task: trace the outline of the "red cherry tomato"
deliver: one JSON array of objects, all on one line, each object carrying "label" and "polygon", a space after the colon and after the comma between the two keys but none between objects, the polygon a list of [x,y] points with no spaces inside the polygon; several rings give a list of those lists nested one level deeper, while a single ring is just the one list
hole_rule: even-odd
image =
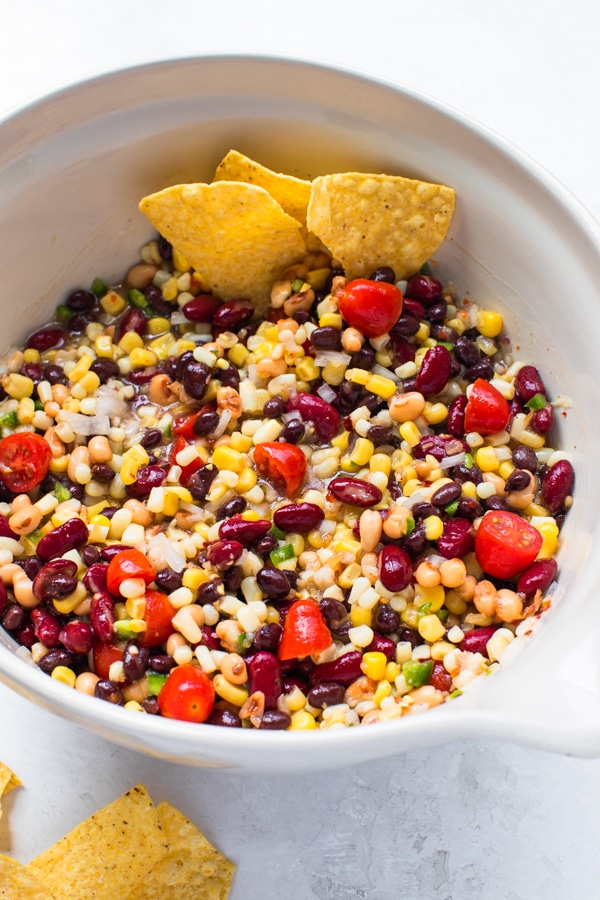
[{"label": "red cherry tomato", "polygon": [[490,510],[483,516],[475,537],[475,556],[480,566],[491,576],[502,579],[513,579],[532,564],[540,551],[543,541],[541,533],[518,514],[503,510]]},{"label": "red cherry tomato", "polygon": [[338,295],[340,313],[348,324],[361,332],[365,337],[376,338],[388,333],[397,321],[402,311],[403,299],[402,293],[395,285],[386,282],[363,279],[357,279],[348,283]]},{"label": "red cherry tomato", "polygon": [[0,477],[8,489],[16,493],[28,492],[38,485],[45,477],[48,472],[52,456],[49,445],[44,438],[37,434],[28,432],[10,434],[0,441]]},{"label": "red cherry tomato", "polygon": [[212,682],[206,673],[197,666],[189,665],[181,665],[172,670],[157,697],[160,712],[164,717],[198,723],[206,721],[214,705],[215,693]]},{"label": "red cherry tomato", "polygon": [[464,419],[466,432],[477,432],[481,434],[493,434],[504,430],[509,422],[510,410],[508,402],[496,388],[484,379],[479,378],[475,380],[471,388],[465,411]]},{"label": "red cherry tomato", "polygon": [[117,644],[105,644],[95,640],[92,648],[93,668],[95,673],[102,679],[108,679],[110,668],[113,662],[122,661],[124,653],[125,642]]},{"label": "red cherry tomato", "polygon": [[301,599],[293,602],[286,614],[283,632],[278,648],[278,657],[282,660],[292,659],[322,652],[332,644],[332,638],[323,616],[316,603],[310,600]]},{"label": "red cherry tomato", "polygon": [[294,497],[305,477],[307,466],[306,457],[300,448],[293,444],[282,442],[266,442],[257,445],[254,454],[255,464],[260,475],[279,487],[284,487],[288,498]]},{"label": "red cherry tomato", "polygon": [[[204,464],[199,456],[186,465],[181,467],[180,483],[186,488],[192,475],[201,468]],[[173,444],[169,456],[169,462],[173,465],[180,465],[176,462],[176,458],[180,451],[190,444],[183,435],[179,435]]]},{"label": "red cherry tomato", "polygon": [[121,583],[129,578],[142,578],[147,586],[155,580],[155,572],[150,563],[141,551],[134,549],[120,551],[114,556],[109,563],[106,575],[108,591],[119,596]]},{"label": "red cherry tomato", "polygon": [[172,619],[176,611],[165,593],[154,590],[146,590],[145,595],[146,606],[143,618],[146,623],[146,629],[140,639],[142,644],[149,647],[164,643],[174,630],[172,623]]}]

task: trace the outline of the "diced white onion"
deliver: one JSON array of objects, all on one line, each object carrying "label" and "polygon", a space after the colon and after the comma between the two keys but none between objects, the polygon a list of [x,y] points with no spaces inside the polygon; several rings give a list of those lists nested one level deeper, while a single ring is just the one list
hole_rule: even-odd
[{"label": "diced white onion", "polygon": [[111,429],[110,418],[106,415],[98,415],[90,416],[72,412],[66,410],[62,410],[60,416],[60,420],[66,422],[71,428],[74,434],[83,436],[98,435],[107,435]]},{"label": "diced white onion", "polygon": [[220,419],[219,423],[213,431],[210,436],[211,439],[216,439],[222,435],[225,431],[231,419],[232,413],[228,410],[223,410],[220,415]]},{"label": "diced white onion", "polygon": [[337,395],[330,385],[325,382],[314,392],[328,403],[332,403],[336,399]]},{"label": "diced white onion", "polygon": [[177,572],[181,572],[185,567],[186,561],[182,557],[175,549],[172,543],[167,538],[163,532],[159,532],[148,540],[148,544],[149,548],[157,548],[162,554],[165,561],[170,568]]},{"label": "diced white onion", "polygon": [[315,356],[314,361],[316,366],[324,367],[330,364],[341,365],[348,366],[351,360],[351,355],[337,351],[319,351]]},{"label": "diced white onion", "polygon": [[464,461],[465,456],[465,452],[461,451],[460,453],[456,453],[445,457],[440,461],[439,466],[443,469],[450,468],[454,466],[462,464]]},{"label": "diced white onion", "polygon": [[399,384],[400,379],[393,370],[387,369],[377,364],[372,367],[372,374],[387,378]]}]

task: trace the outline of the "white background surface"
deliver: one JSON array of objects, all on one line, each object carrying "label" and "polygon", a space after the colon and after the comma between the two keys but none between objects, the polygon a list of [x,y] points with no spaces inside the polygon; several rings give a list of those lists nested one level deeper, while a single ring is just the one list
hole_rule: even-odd
[{"label": "white background surface", "polygon": [[[0,685],[0,758],[16,770],[25,784],[6,798],[0,830],[0,851],[26,861],[89,814],[141,780],[147,784],[156,801],[166,798],[186,812],[239,867],[230,900],[285,898],[289,900],[368,898],[375,900],[565,900],[600,897],[600,761],[566,758],[512,745],[509,733],[505,744],[459,743],[349,770],[305,777],[246,777],[170,765],[113,746],[34,707]],[[81,77],[154,59],[220,52],[264,52],[343,64],[405,85],[445,102],[505,136],[545,165],[600,219],[600,4],[595,0],[505,0],[500,4],[482,0],[344,0],[309,0],[292,6],[259,0],[204,3],[199,0],[52,0],[3,0],[0,23],[0,115],[34,96]],[[565,301],[577,305],[565,289]]]}]

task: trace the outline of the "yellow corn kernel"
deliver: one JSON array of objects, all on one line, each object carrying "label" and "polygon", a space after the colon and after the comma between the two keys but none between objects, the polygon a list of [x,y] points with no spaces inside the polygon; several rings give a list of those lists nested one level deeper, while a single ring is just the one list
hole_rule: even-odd
[{"label": "yellow corn kernel", "polygon": [[324,381],[330,385],[337,386],[341,384],[344,379],[346,368],[344,365],[336,363],[330,363],[322,369],[322,376]]},{"label": "yellow corn kernel", "polygon": [[417,490],[419,490],[423,486],[420,480],[416,478],[412,478],[403,483],[403,492],[404,496],[409,497]]},{"label": "yellow corn kernel", "polygon": [[124,484],[129,485],[135,482],[139,468],[143,465],[149,464],[149,457],[145,449],[140,444],[136,444],[123,453],[122,464],[119,475]]},{"label": "yellow corn kernel", "polygon": [[50,462],[50,471],[55,474],[60,474],[66,472],[69,462],[69,457],[67,456],[56,458],[52,458]]},{"label": "yellow corn kernel", "polygon": [[238,342],[229,350],[228,355],[229,360],[238,368],[244,366],[250,353],[245,346]]},{"label": "yellow corn kernel", "polygon": [[461,336],[464,332],[466,328],[465,324],[462,319],[457,316],[451,319],[447,320],[446,324],[453,329]]},{"label": "yellow corn kernel", "polygon": [[544,436],[525,430],[519,435],[519,443],[532,448],[533,449],[541,449],[545,444],[545,440]]},{"label": "yellow corn kernel", "polygon": [[69,687],[74,688],[75,685],[76,675],[74,671],[68,667],[63,665],[59,665],[54,668],[51,673],[51,677],[57,681],[68,686]]},{"label": "yellow corn kernel", "polygon": [[387,659],[384,653],[377,651],[371,651],[363,654],[360,668],[365,675],[375,681],[381,681],[384,677],[387,664]]},{"label": "yellow corn kernel", "polygon": [[320,291],[324,289],[326,283],[331,271],[331,268],[320,268],[308,272],[306,279],[307,283],[316,291]]},{"label": "yellow corn kernel", "polygon": [[253,469],[249,467],[245,467],[239,475],[238,481],[235,487],[236,492],[242,494],[251,490],[257,485],[257,476]]},{"label": "yellow corn kernel", "polygon": [[443,640],[439,640],[432,645],[431,650],[431,658],[437,661],[441,661],[447,653],[455,649],[455,645],[454,645],[448,641]]},{"label": "yellow corn kernel", "polygon": [[443,624],[435,614],[422,616],[418,623],[418,631],[423,639],[431,643],[438,641],[445,635],[445,628]]},{"label": "yellow corn kernel", "polygon": [[27,364],[37,364],[41,362],[41,356],[39,351],[32,348],[28,348],[23,351],[23,362]]},{"label": "yellow corn kernel", "polygon": [[110,519],[102,514],[97,514],[89,518],[89,524],[94,525],[106,527],[110,527]]},{"label": "yellow corn kernel", "polygon": [[498,470],[500,463],[493,447],[481,447],[476,451],[475,460],[478,468],[483,472],[494,472]]},{"label": "yellow corn kernel", "polygon": [[309,532],[306,539],[310,547],[316,550],[322,549],[324,545],[323,536],[319,530],[316,529],[310,532]]},{"label": "yellow corn kernel", "polygon": [[117,316],[127,308],[127,301],[114,290],[109,290],[99,301],[100,306],[105,313],[112,316]]},{"label": "yellow corn kernel", "polygon": [[232,433],[229,444],[230,449],[243,453],[247,453],[252,446],[252,439],[238,431]]},{"label": "yellow corn kernel", "polygon": [[345,373],[345,378],[353,383],[359,384],[365,387],[371,377],[372,377],[370,372],[364,369],[356,368],[351,369],[347,369]]},{"label": "yellow corn kernel", "polygon": [[385,679],[389,682],[393,682],[397,676],[401,674],[401,667],[398,663],[390,660],[387,664],[385,672]]},{"label": "yellow corn kernel", "polygon": [[248,521],[258,521],[262,518],[259,513],[252,509],[246,509],[241,515],[241,519]]},{"label": "yellow corn kernel", "polygon": [[291,723],[288,730],[312,730],[318,728],[314,717],[306,710],[302,709],[294,713],[291,717]]},{"label": "yellow corn kernel", "polygon": [[20,425],[27,425],[32,423],[36,411],[35,408],[35,403],[31,397],[28,397],[20,399],[17,414]]},{"label": "yellow corn kernel", "polygon": [[100,378],[95,372],[89,371],[78,381],[76,387],[80,388],[88,395],[93,394],[100,384]]},{"label": "yellow corn kernel", "polygon": [[356,556],[359,554],[362,549],[360,542],[350,538],[345,538],[335,543],[335,553],[347,553]]},{"label": "yellow corn kernel", "polygon": [[257,362],[267,359],[271,359],[275,348],[275,344],[265,340],[252,351],[253,353],[254,361]]},{"label": "yellow corn kernel", "polygon": [[190,264],[186,257],[185,257],[183,253],[175,248],[173,248],[173,265],[175,269],[181,273],[186,272],[190,269]]},{"label": "yellow corn kernel", "polygon": [[467,481],[462,484],[462,493],[468,497],[472,499],[477,499],[477,495],[476,486],[473,482]]},{"label": "yellow corn kernel", "polygon": [[19,400],[30,397],[33,392],[34,387],[34,383],[32,379],[19,373],[11,373],[2,379],[2,385],[7,394],[14,399]]},{"label": "yellow corn kernel", "polygon": [[391,471],[391,459],[388,455],[381,453],[374,453],[369,460],[369,468],[371,472],[382,472],[389,478]]},{"label": "yellow corn kernel", "polygon": [[87,507],[86,511],[87,511],[88,519],[90,522],[93,517],[101,515],[104,508],[112,506],[112,503],[108,500],[102,500],[92,506]]},{"label": "yellow corn kernel", "polygon": [[416,630],[419,620],[419,614],[417,610],[413,607],[408,607],[400,613],[400,617],[402,622],[409,627]]},{"label": "yellow corn kernel", "polygon": [[506,480],[514,470],[515,468],[514,464],[509,460],[505,460],[500,463],[498,470],[498,473],[502,478]]},{"label": "yellow corn kernel", "polygon": [[160,360],[165,360],[169,355],[170,350],[175,343],[175,339],[171,333],[169,332],[149,342],[147,346],[155,353]]},{"label": "yellow corn kernel", "polygon": [[173,301],[176,299],[178,292],[177,279],[174,277],[170,277],[162,286],[162,290],[163,298],[167,301]]},{"label": "yellow corn kernel", "polygon": [[133,619],[143,619],[146,612],[146,599],[143,597],[127,598],[125,605],[125,609],[126,617]]},{"label": "yellow corn kernel", "polygon": [[182,577],[182,585],[194,591],[198,589],[203,584],[208,581],[208,575],[205,570],[199,567],[194,566],[184,570]]},{"label": "yellow corn kernel", "polygon": [[466,601],[458,596],[455,591],[450,590],[446,593],[445,606],[449,612],[455,615],[463,615],[467,609],[467,605]]},{"label": "yellow corn kernel", "polygon": [[311,357],[305,356],[296,363],[295,368],[296,375],[298,379],[309,382],[318,378],[319,376],[319,369]]},{"label": "yellow corn kernel", "polygon": [[348,589],[352,587],[357,578],[361,576],[361,567],[356,563],[351,563],[341,572],[337,579],[337,584],[344,589]]},{"label": "yellow corn kernel", "polygon": [[375,691],[373,698],[373,702],[379,707],[383,699],[391,694],[391,685],[390,681],[386,678],[385,680],[381,680],[378,685]]},{"label": "yellow corn kernel", "polygon": [[93,362],[93,357],[88,353],[84,353],[77,362],[73,368],[69,373],[68,377],[71,382],[77,382],[88,372]]},{"label": "yellow corn kernel", "polygon": [[119,342],[118,347],[126,353],[129,354],[135,349],[144,347],[144,343],[140,335],[133,331],[130,331],[125,334]]},{"label": "yellow corn kernel", "polygon": [[179,497],[168,489],[165,489],[162,513],[168,517],[174,517],[179,508]]},{"label": "yellow corn kernel", "polygon": [[558,540],[559,530],[556,521],[551,517],[541,517],[535,516],[530,520],[530,524],[534,526],[542,535],[543,541],[542,546],[538,554],[537,559],[546,559],[554,556],[558,547]]},{"label": "yellow corn kernel", "polygon": [[422,415],[425,421],[430,425],[440,424],[445,421],[448,415],[448,409],[446,405],[440,402],[436,403],[432,403],[426,400]]},{"label": "yellow corn kernel", "polygon": [[334,327],[341,330],[343,326],[343,321],[341,315],[336,313],[326,313],[319,318],[319,327]]},{"label": "yellow corn kernel", "polygon": [[305,708],[307,699],[305,695],[299,687],[295,686],[286,696],[286,706],[290,713],[296,712]]},{"label": "yellow corn kernel", "polygon": [[239,707],[241,707],[248,698],[248,690],[240,686],[231,684],[220,672],[213,677],[213,685],[216,693],[223,699]]},{"label": "yellow corn kernel", "polygon": [[214,450],[212,460],[213,464],[220,470],[229,470],[240,474],[246,465],[246,456],[240,452],[227,446],[220,445]]},{"label": "yellow corn kernel", "polygon": [[355,465],[362,466],[367,465],[373,455],[375,447],[372,441],[366,438],[361,438],[359,437],[351,453],[350,458]]},{"label": "yellow corn kernel", "polygon": [[341,450],[346,450],[348,446],[349,438],[349,431],[345,431],[331,440],[331,445]]},{"label": "yellow corn kernel", "polygon": [[266,323],[266,327],[259,333],[264,337],[266,341],[276,344],[279,342],[279,330],[277,324]]},{"label": "yellow corn kernel", "polygon": [[68,615],[88,596],[85,586],[80,581],[72,593],[60,600],[56,599],[53,599],[52,603],[57,612],[62,615]]},{"label": "yellow corn kernel", "polygon": [[548,516],[548,510],[544,507],[538,503],[532,502],[522,511],[524,516],[529,517],[537,516],[544,517]]},{"label": "yellow corn kernel", "polygon": [[134,347],[129,354],[129,360],[133,369],[150,367],[154,365],[158,362],[158,358],[154,352],[144,347]]},{"label": "yellow corn kernel", "polygon": [[430,332],[430,326],[424,322],[421,322],[418,330],[415,335],[416,342],[420,344],[424,342],[429,338]]},{"label": "yellow corn kernel", "polygon": [[397,387],[396,382],[391,379],[378,375],[371,375],[365,386],[366,390],[388,400],[396,393]]},{"label": "yellow corn kernel", "polygon": [[435,613],[443,607],[445,600],[445,592],[444,588],[441,584],[429,587],[424,587],[416,583],[415,588],[414,606],[418,608],[425,604],[430,605],[430,612]]},{"label": "yellow corn kernel", "polygon": [[97,356],[103,358],[112,358],[114,351],[114,346],[111,337],[108,335],[100,335],[94,342],[94,349]]},{"label": "yellow corn kernel", "polygon": [[110,526],[100,525],[89,525],[89,542],[100,543],[106,540],[108,536]]},{"label": "yellow corn kernel", "polygon": [[422,436],[418,428],[414,422],[410,421],[400,424],[399,431],[401,436],[411,448],[415,447],[420,441]]},{"label": "yellow corn kernel", "polygon": [[372,609],[366,609],[361,607],[357,604],[352,604],[350,611],[350,621],[353,627],[357,627],[363,625],[371,626],[372,622]]},{"label": "yellow corn kernel", "polygon": [[443,531],[443,524],[442,520],[439,516],[433,515],[423,519],[424,528],[427,540],[432,541],[438,540]]},{"label": "yellow corn kernel", "polygon": [[503,319],[501,315],[495,311],[479,309],[477,313],[477,327],[480,333],[486,337],[491,338],[497,337],[503,329]]},{"label": "yellow corn kernel", "polygon": [[152,335],[160,335],[170,330],[170,323],[168,319],[158,316],[154,316],[148,320],[147,327],[148,333]]}]

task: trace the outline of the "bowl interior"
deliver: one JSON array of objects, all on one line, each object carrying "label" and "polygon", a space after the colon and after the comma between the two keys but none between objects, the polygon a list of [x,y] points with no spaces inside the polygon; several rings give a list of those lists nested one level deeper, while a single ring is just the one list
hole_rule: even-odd
[{"label": "bowl interior", "polygon": [[[457,211],[447,240],[435,259],[441,277],[484,306],[494,306],[504,313],[508,330],[514,340],[515,356],[540,365],[551,397],[568,397],[574,405],[559,416],[558,443],[572,455],[580,487],[576,504],[564,530],[559,594],[568,593],[568,604],[583,603],[593,581],[587,562],[597,530],[597,491],[592,469],[600,435],[598,417],[592,414],[597,353],[592,322],[600,283],[598,232],[591,220],[551,178],[500,140],[485,134],[476,126],[411,93],[346,72],[289,60],[225,57],[188,60],[141,67],[94,80],[49,97],[0,124],[0,243],[3,248],[2,350],[21,342],[32,329],[44,322],[69,289],[89,285],[95,275],[112,281],[138,260],[138,247],[151,236],[146,218],[136,209],[140,197],[173,183],[210,179],[222,156],[232,147],[275,169],[304,177],[338,171],[365,171],[407,175],[447,183],[457,189]],[[0,672],[18,680],[31,677],[17,674],[5,651],[0,654]],[[585,578],[584,591],[574,589]]]}]

